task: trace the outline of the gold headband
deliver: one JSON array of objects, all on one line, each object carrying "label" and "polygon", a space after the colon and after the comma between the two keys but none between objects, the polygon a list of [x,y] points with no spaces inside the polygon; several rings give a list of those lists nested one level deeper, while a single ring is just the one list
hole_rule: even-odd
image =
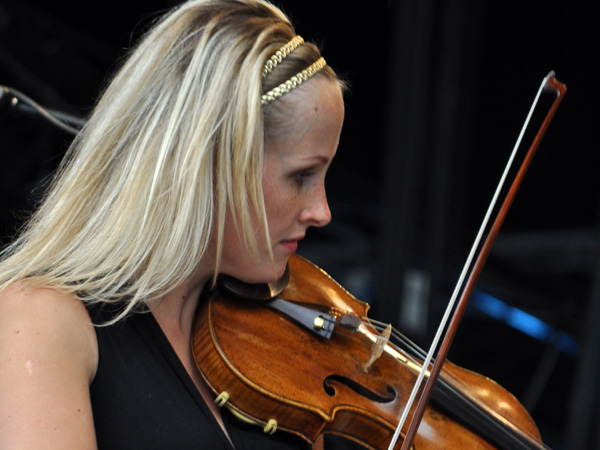
[{"label": "gold headband", "polygon": [[293,51],[300,45],[304,42],[303,38],[298,35],[291,40],[277,51],[265,64],[262,75],[264,79],[283,59],[284,59]]},{"label": "gold headband", "polygon": [[326,65],[325,59],[321,57],[310,66],[297,74],[278,86],[274,88],[262,96],[261,103],[264,106],[271,103],[297,87],[323,69]]},{"label": "gold headband", "polygon": [[[326,65],[325,59],[321,57],[308,67],[278,86],[272,89],[261,97],[261,105],[266,106],[297,87],[323,69]],[[294,38],[278,50],[265,64],[263,71],[263,78],[267,76],[278,64],[300,45],[304,42],[303,38],[299,36],[295,36]]]}]

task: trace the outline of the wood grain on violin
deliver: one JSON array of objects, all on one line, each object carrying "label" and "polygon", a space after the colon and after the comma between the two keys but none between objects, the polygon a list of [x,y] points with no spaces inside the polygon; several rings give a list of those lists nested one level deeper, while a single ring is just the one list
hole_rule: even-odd
[{"label": "wood grain on violin", "polygon": [[[289,261],[290,282],[278,298],[314,312],[314,318],[323,318],[309,325],[270,308],[268,303],[242,299],[224,289],[207,292],[198,312],[192,343],[196,364],[209,385],[229,409],[261,425],[297,434],[312,442],[322,433],[338,434],[373,449],[384,450],[389,444],[420,368],[418,359],[388,341],[386,333],[378,331],[367,319],[368,305],[357,300],[323,271],[301,257],[292,256]],[[535,423],[514,396],[489,379],[446,362],[433,403],[426,410],[414,443],[415,449],[470,448],[543,448]],[[521,447],[512,445],[516,441],[525,442]],[[322,329],[332,330],[323,336]]]}]

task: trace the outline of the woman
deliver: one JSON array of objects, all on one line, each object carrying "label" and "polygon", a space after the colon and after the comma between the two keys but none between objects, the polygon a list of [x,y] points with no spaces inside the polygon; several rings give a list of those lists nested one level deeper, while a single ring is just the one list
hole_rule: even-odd
[{"label": "woman", "polygon": [[277,280],[309,226],[323,226],[331,220],[324,189],[324,175],[336,151],[344,115],[342,86],[313,45],[302,41],[281,11],[262,0],[194,0],[182,5],[164,17],[144,38],[109,85],[85,127],[70,148],[47,195],[25,229],[3,255],[0,270],[0,448],[86,448],[305,448],[301,439],[280,432],[271,437],[243,425],[219,410],[193,362],[189,344],[193,319],[201,290],[221,272],[251,283]]}]

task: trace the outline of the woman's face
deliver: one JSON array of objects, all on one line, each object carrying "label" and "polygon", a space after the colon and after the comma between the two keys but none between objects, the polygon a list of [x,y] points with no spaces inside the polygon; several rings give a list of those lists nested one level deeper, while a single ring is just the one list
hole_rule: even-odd
[{"label": "woman's face", "polygon": [[268,130],[265,145],[264,169],[262,182],[273,260],[269,256],[266,240],[258,225],[256,235],[259,251],[258,255],[251,252],[244,244],[231,220],[226,220],[221,272],[250,283],[262,283],[276,280],[283,274],[289,257],[294,252],[310,226],[324,226],[330,222],[331,215],[327,201],[324,184],[326,172],[336,152],[344,116],[344,106],[340,87],[337,82],[318,75],[278,100],[277,111],[271,111],[280,128]]}]

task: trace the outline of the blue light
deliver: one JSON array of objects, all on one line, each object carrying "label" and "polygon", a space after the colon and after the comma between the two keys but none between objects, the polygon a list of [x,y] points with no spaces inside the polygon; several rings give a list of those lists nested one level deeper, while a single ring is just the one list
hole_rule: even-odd
[{"label": "blue light", "polygon": [[509,305],[495,297],[479,290],[475,290],[471,299],[470,305],[481,312],[500,321],[505,323],[509,326],[542,342],[553,345],[570,356],[575,356],[579,350],[578,345],[574,339],[565,332],[555,330],[553,327],[532,315],[525,312],[515,307]]}]

